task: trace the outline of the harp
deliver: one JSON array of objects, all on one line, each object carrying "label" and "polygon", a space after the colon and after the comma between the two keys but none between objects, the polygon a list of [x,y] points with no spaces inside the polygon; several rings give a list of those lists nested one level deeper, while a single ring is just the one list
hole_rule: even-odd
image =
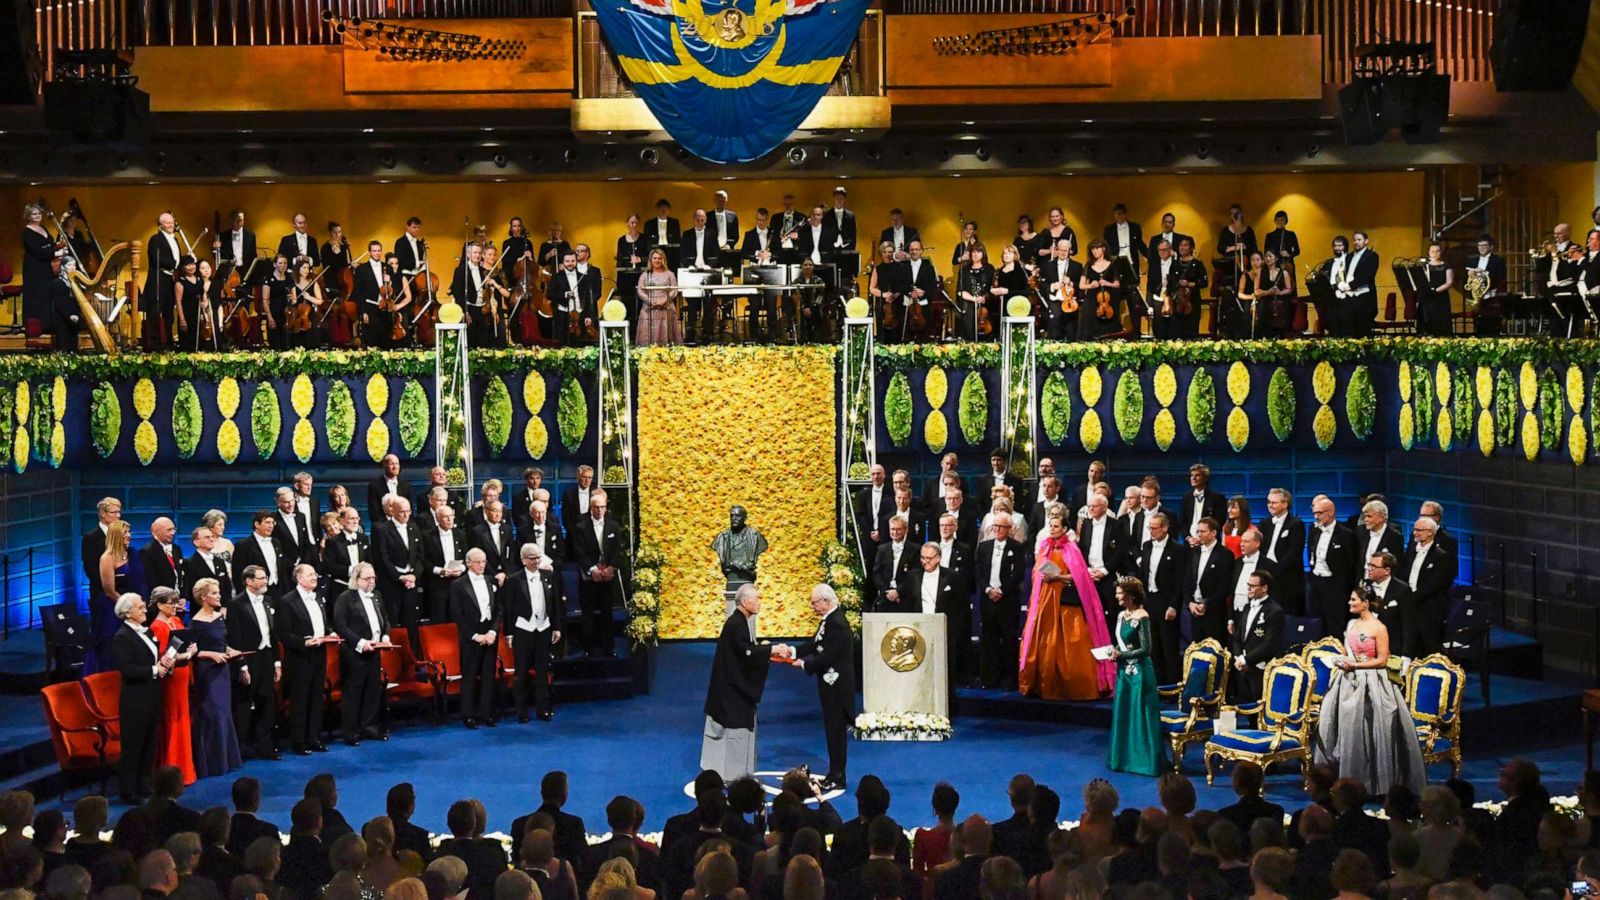
[{"label": "harp", "polygon": [[134,320],[137,314],[129,312],[141,261],[143,245],[141,241],[134,240],[113,245],[105,254],[99,269],[92,277],[78,271],[71,272],[68,284],[77,302],[81,317],[96,349],[109,355],[115,355],[119,348],[111,328],[122,334],[132,333],[120,323]]}]

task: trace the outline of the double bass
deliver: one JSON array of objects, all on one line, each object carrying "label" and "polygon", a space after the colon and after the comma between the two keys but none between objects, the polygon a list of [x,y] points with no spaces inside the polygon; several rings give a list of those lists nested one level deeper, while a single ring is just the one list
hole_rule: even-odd
[{"label": "double bass", "polygon": [[412,287],[414,297],[425,297],[419,312],[412,320],[415,338],[419,344],[430,345],[435,342],[435,325],[437,321],[437,298],[441,288],[440,281],[428,261],[428,243],[419,237],[418,241],[422,257],[421,268],[414,276]]}]

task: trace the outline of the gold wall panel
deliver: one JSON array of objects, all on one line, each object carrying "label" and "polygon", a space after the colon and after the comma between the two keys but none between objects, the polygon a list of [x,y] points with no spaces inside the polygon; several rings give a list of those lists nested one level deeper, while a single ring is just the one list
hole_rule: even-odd
[{"label": "gold wall panel", "polygon": [[520,58],[492,60],[434,61],[400,61],[355,46],[347,36],[343,51],[344,87],[350,93],[512,93],[550,91],[571,92],[574,84],[571,20],[549,19],[441,20],[397,20],[393,24],[475,35],[483,38],[525,42],[526,49]]},{"label": "gold wall panel", "polygon": [[[572,130],[580,137],[593,137],[596,132],[621,131],[648,131],[665,138],[664,129],[642,100],[637,98],[608,98],[580,99],[572,100]],[[858,129],[878,131],[887,129],[890,125],[891,103],[884,97],[838,97],[824,97],[797,129],[803,131],[818,129]]]}]

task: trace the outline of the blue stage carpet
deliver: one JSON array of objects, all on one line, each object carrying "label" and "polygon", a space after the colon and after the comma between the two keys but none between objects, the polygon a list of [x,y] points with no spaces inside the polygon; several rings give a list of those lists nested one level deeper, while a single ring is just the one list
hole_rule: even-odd
[{"label": "blue stage carpet", "polygon": [[[659,830],[666,818],[690,806],[682,788],[697,772],[705,684],[712,644],[670,644],[660,649],[652,693],[629,701],[558,706],[555,721],[467,731],[458,724],[436,727],[414,724],[397,729],[389,742],[367,742],[354,749],[337,743],[327,754],[251,762],[237,773],[258,776],[264,784],[263,815],[283,827],[308,777],[327,770],[339,777],[340,809],[355,826],[384,811],[384,794],[393,783],[407,779],[417,786],[419,825],[442,832],[448,806],[456,799],[476,796],[488,807],[490,830],[508,830],[513,819],[538,806],[538,781],[547,770],[564,769],[571,775],[572,795],[568,810],[583,817],[591,832],[605,832],[604,805],[619,792],[639,799],[647,809],[646,831]],[[851,781],[870,772],[882,777],[893,794],[892,814],[906,827],[931,823],[928,798],[935,782],[948,779],[962,792],[961,814],[1009,815],[1004,786],[1013,774],[1023,770],[1063,794],[1063,818],[1076,819],[1081,811],[1081,787],[1090,777],[1106,777],[1119,789],[1124,807],[1156,803],[1155,779],[1108,773],[1103,763],[1105,731],[1094,728],[959,717],[952,741],[926,744],[851,742],[849,769]],[[806,762],[818,773],[826,770],[825,747],[818,718],[814,682],[791,668],[773,670],[760,713],[760,769],[782,769]],[[1539,763],[1554,794],[1572,794],[1583,769],[1582,742],[1525,754]],[[1479,799],[1501,799],[1494,786],[1501,757],[1470,752],[1484,737],[1469,734],[1465,742],[1471,758],[1465,774],[1477,784]],[[204,780],[190,788],[183,802],[196,807],[228,804],[232,776]],[[1191,748],[1186,770],[1195,781],[1203,808],[1233,802],[1224,776],[1215,788],[1206,788],[1197,748]],[[1269,776],[1268,796],[1291,807],[1304,803],[1297,775],[1284,770]],[[854,799],[845,795],[836,804],[845,818],[854,815]],[[1434,779],[1448,778],[1447,766],[1431,769]]]}]

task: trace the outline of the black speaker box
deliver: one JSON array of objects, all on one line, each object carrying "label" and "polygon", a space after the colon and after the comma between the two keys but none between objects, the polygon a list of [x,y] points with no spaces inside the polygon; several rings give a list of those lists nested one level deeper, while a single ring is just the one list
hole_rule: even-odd
[{"label": "black speaker box", "polygon": [[144,146],[147,141],[150,104],[149,95],[135,87],[97,83],[68,83],[52,82],[45,85],[45,122],[50,129],[69,136],[74,142],[84,144],[111,144],[136,148]]},{"label": "black speaker box", "polygon": [[1561,91],[1571,83],[1583,46],[1590,6],[1588,0],[1506,0],[1495,20],[1495,28],[1490,50],[1490,60],[1497,91]]},{"label": "black speaker box", "polygon": [[1346,143],[1352,145],[1364,145],[1376,143],[1388,129],[1383,120],[1385,92],[1382,82],[1370,80],[1354,82],[1338,90],[1339,111]]},{"label": "black speaker box", "polygon": [[0,105],[34,104],[38,102],[41,65],[35,41],[31,4],[22,0],[0,0],[0,22],[8,25],[0,24]]}]

